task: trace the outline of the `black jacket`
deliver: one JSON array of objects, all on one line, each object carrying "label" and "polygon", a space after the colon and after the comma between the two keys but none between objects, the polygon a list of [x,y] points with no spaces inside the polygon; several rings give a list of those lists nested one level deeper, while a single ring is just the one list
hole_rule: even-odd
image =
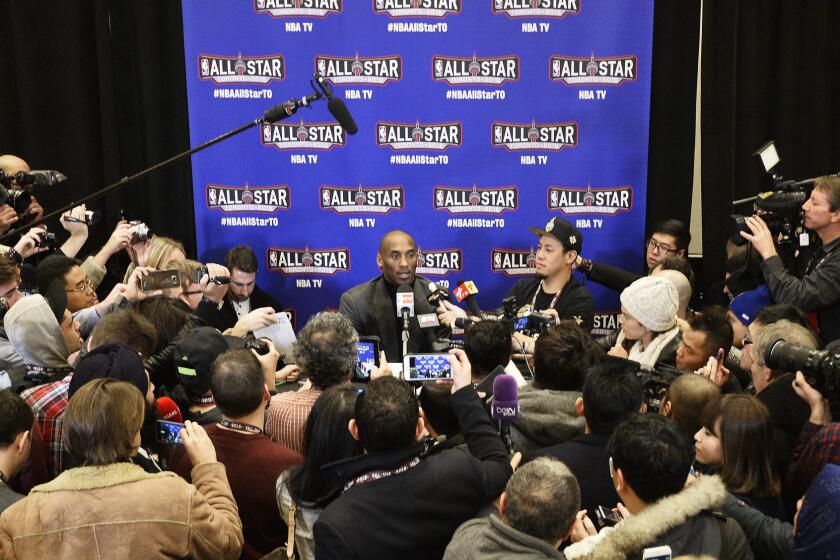
[{"label": "black jacket", "polygon": [[[229,296],[225,295],[222,306],[213,317],[212,326],[218,330],[223,331],[234,326],[238,320],[237,314]],[[266,307],[271,307],[277,312],[281,311],[281,306],[276,300],[257,286],[255,286],[250,296],[250,310]]]},{"label": "black jacket", "polygon": [[592,262],[591,270],[583,271],[588,279],[594,281],[620,293],[632,283],[642,277],[641,275],[610,265],[604,263]]},{"label": "black jacket", "polygon": [[[469,449],[457,447],[422,459],[419,464],[402,473],[353,486],[326,508],[313,527],[318,560],[342,559],[425,560],[441,558],[456,528],[501,494],[512,472],[505,448],[473,387],[465,387],[452,395],[452,404]],[[346,481],[371,471],[395,469],[422,453],[423,444],[416,444],[396,450],[363,455],[326,466],[327,474]]]},{"label": "black jacket", "polygon": [[[576,320],[587,333],[592,330],[594,318],[593,301],[590,292],[573,275],[561,292],[554,307],[561,319]],[[516,296],[516,310],[531,302],[539,287],[541,279],[537,277],[518,281],[509,291],[506,297]]]},{"label": "black jacket", "polygon": [[[355,286],[342,294],[340,301],[339,312],[348,317],[360,336],[378,336],[389,363],[402,361],[402,341],[397,330],[398,324],[394,303],[385,283],[384,277],[380,275],[372,280]],[[415,317],[410,319],[409,328],[408,353],[434,352],[433,342],[438,338],[448,338],[450,330],[444,327],[421,329],[415,315],[435,313],[435,308],[427,302],[429,280],[417,275],[414,285],[414,299]]]},{"label": "black jacket", "polygon": [[609,469],[609,454],[607,450],[608,437],[594,434],[584,434],[570,441],[557,445],[541,449],[528,456],[529,460],[542,456],[547,456],[555,458],[566,464],[578,480],[581,494],[581,509],[585,509],[589,512],[590,518],[594,520],[597,506],[603,506],[613,509],[620,500],[614,488]]}]

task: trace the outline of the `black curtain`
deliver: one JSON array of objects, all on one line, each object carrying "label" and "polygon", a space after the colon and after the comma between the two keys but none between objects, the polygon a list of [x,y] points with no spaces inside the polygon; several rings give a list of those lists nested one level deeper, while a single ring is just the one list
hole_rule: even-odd
[{"label": "black curtain", "polygon": [[774,139],[781,158],[780,171],[787,178],[802,179],[837,172],[840,166],[840,55],[836,26],[840,18],[840,3],[833,0],[781,1],[703,0],[702,101],[703,264],[706,279],[722,278],[726,240],[732,229],[728,216],[733,213],[751,213],[751,205],[732,208],[732,200],[748,197],[769,188],[770,184],[753,152],[767,141]]},{"label": "black curtain", "polygon": [[[189,147],[181,9],[179,1],[119,0],[55,1],[14,0],[0,3],[0,120],[0,152],[18,155],[36,169],[59,169],[70,178],[65,184],[34,192],[48,212]],[[88,207],[103,210],[103,223],[90,227],[90,239],[81,254],[93,252],[107,239],[123,207],[148,224],[154,232],[183,240],[189,254],[196,254],[190,165],[188,160],[120,189]],[[56,220],[50,230],[61,229]]]}]

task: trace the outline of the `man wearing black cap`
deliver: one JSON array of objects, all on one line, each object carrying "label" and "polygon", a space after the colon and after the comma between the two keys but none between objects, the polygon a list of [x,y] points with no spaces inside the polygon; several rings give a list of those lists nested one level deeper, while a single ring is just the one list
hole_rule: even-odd
[{"label": "man wearing black cap", "polygon": [[[548,221],[543,229],[529,228],[539,239],[536,257],[536,277],[520,280],[511,288],[506,297],[516,296],[516,316],[522,317],[534,312],[541,312],[557,316],[557,318],[575,320],[587,333],[592,327],[594,315],[592,297],[588,290],[572,276],[573,265],[582,247],[582,235],[570,222],[555,217]],[[465,316],[464,311],[445,301],[445,310],[439,309],[441,323],[450,324],[457,316]],[[516,332],[515,349],[531,353],[533,349],[533,339]]]},{"label": "man wearing black cap", "polygon": [[216,406],[211,390],[210,382],[214,360],[229,348],[227,341],[217,330],[211,327],[198,327],[186,334],[175,346],[174,359],[178,374],[179,384],[171,395],[182,412],[184,419],[193,421],[203,425],[211,425],[221,420],[222,416],[221,412]]}]

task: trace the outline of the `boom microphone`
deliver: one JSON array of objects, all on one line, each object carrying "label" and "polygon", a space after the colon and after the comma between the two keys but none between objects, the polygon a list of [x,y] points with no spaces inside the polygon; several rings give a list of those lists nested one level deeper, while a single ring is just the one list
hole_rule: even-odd
[{"label": "boom microphone", "polygon": [[358,130],[357,126],[342,100],[334,96],[333,91],[320,74],[316,73],[313,78],[316,83],[323,94],[328,100],[328,110],[333,115],[344,130],[351,135],[355,134]]},{"label": "boom microphone", "polygon": [[474,295],[478,293],[478,289],[472,281],[458,281],[458,287],[452,291],[458,302],[465,302],[474,316],[478,317],[482,317],[483,313]]},{"label": "boom microphone", "polygon": [[499,433],[503,440],[509,452],[513,454],[513,445],[510,433],[510,422],[519,418],[520,410],[518,399],[518,387],[515,378],[507,373],[496,376],[493,382],[493,396],[491,412],[493,420],[498,422]]},{"label": "boom microphone", "polygon": [[321,98],[317,94],[304,97],[300,99],[293,98],[283,103],[273,106],[265,111],[262,118],[263,122],[272,123],[285,119],[295,114],[300,107],[308,107],[311,102]]}]

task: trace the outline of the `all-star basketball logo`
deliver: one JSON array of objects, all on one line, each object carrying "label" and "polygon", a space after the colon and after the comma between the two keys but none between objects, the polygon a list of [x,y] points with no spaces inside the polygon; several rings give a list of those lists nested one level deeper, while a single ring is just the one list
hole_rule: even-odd
[{"label": "all-star basketball logo", "polygon": [[219,209],[225,212],[261,212],[272,213],[278,210],[288,210],[290,206],[290,191],[288,185],[280,185],[256,187],[247,185],[243,186],[227,186],[210,184],[206,186],[206,204],[209,209]]},{"label": "all-star basketball logo", "polygon": [[281,248],[269,247],[266,252],[270,271],[289,275],[298,274],[334,275],[338,272],[346,272],[350,270],[350,253],[348,248],[330,249],[311,249],[307,247],[302,249],[296,248]]},{"label": "all-star basketball logo", "polygon": [[559,186],[552,186],[548,187],[547,205],[549,210],[561,212],[568,215],[579,214],[598,214],[613,215],[619,212],[632,210],[633,194],[632,187],[626,186],[603,188],[592,188],[590,183],[585,189]]},{"label": "all-star basketball logo", "polygon": [[402,186],[364,187],[360,183],[357,187],[349,187],[326,185],[320,185],[320,205],[322,210],[331,210],[339,214],[354,213],[388,214],[393,210],[402,210],[404,206],[404,192]]},{"label": "all-star basketball logo", "polygon": [[414,123],[401,123],[382,121],[377,122],[376,127],[377,132],[376,142],[378,147],[388,147],[394,150],[445,150],[450,147],[460,147],[462,140],[462,124],[458,122],[430,123],[422,123],[418,120]]},{"label": "all-star basketball logo", "polygon": [[416,274],[423,275],[441,276],[462,271],[462,264],[463,262],[461,249],[449,249],[431,250],[418,248]]},{"label": "all-star basketball logo", "polygon": [[337,146],[344,146],[346,142],[345,132],[337,122],[323,123],[306,123],[302,120],[298,123],[263,123],[261,127],[261,143],[266,146],[273,146],[280,150],[294,150],[307,149],[330,150]]},{"label": "all-star basketball logo", "polygon": [[494,0],[492,10],[495,15],[503,14],[509,17],[515,18],[528,17],[543,17],[562,18],[569,14],[576,15],[580,13],[581,7],[581,0]]},{"label": "all-star basketball logo", "polygon": [[202,54],[198,57],[199,79],[208,80],[218,84],[240,83],[245,84],[267,84],[272,81],[282,81],[285,77],[285,61],[283,55],[278,54],[263,56],[248,56],[244,57],[240,54],[235,57],[209,54]]},{"label": "all-star basketball logo", "polygon": [[433,80],[451,85],[483,85],[498,86],[510,82],[517,82],[520,77],[520,61],[517,55],[494,57],[478,57],[474,53],[472,57],[433,56],[432,62]]},{"label": "all-star basketball logo", "polygon": [[593,326],[591,333],[592,337],[605,336],[620,328],[619,319],[620,312],[599,312],[594,315]]},{"label": "all-star basketball logo", "polygon": [[448,212],[452,214],[469,213],[500,214],[506,211],[515,211],[518,207],[518,190],[516,186],[488,187],[479,187],[474,184],[471,188],[439,185],[435,186],[433,196],[433,202],[435,210]]},{"label": "all-star basketball logo", "polygon": [[514,277],[533,276],[536,272],[536,254],[532,246],[529,250],[518,250],[498,248],[493,248],[491,252],[491,271],[495,273],[500,273],[510,277]]},{"label": "all-star basketball logo", "polygon": [[451,14],[460,14],[462,10],[462,0],[373,0],[373,10],[376,15],[388,15],[393,18],[406,17],[434,17],[441,18]]},{"label": "all-star basketball logo", "polygon": [[578,124],[574,122],[546,123],[537,123],[535,119],[528,123],[493,122],[491,126],[491,145],[495,148],[503,148],[509,151],[531,150],[560,151],[565,148],[578,146]]},{"label": "all-star basketball logo", "polygon": [[567,85],[619,85],[625,82],[631,82],[636,80],[638,69],[638,63],[635,55],[631,55],[612,57],[595,57],[593,52],[589,58],[570,57],[558,55],[553,55],[550,59],[550,79],[554,82],[561,82]]},{"label": "all-star basketball logo", "polygon": [[335,85],[357,84],[370,85],[384,85],[392,81],[399,82],[403,75],[403,62],[401,56],[393,55],[374,57],[360,57],[357,52],[354,57],[343,57],[327,55],[315,55],[315,70]]},{"label": "all-star basketball logo", "polygon": [[254,0],[254,8],[257,13],[267,13],[274,17],[317,17],[322,18],[329,15],[341,13],[342,9],[343,0]]}]

